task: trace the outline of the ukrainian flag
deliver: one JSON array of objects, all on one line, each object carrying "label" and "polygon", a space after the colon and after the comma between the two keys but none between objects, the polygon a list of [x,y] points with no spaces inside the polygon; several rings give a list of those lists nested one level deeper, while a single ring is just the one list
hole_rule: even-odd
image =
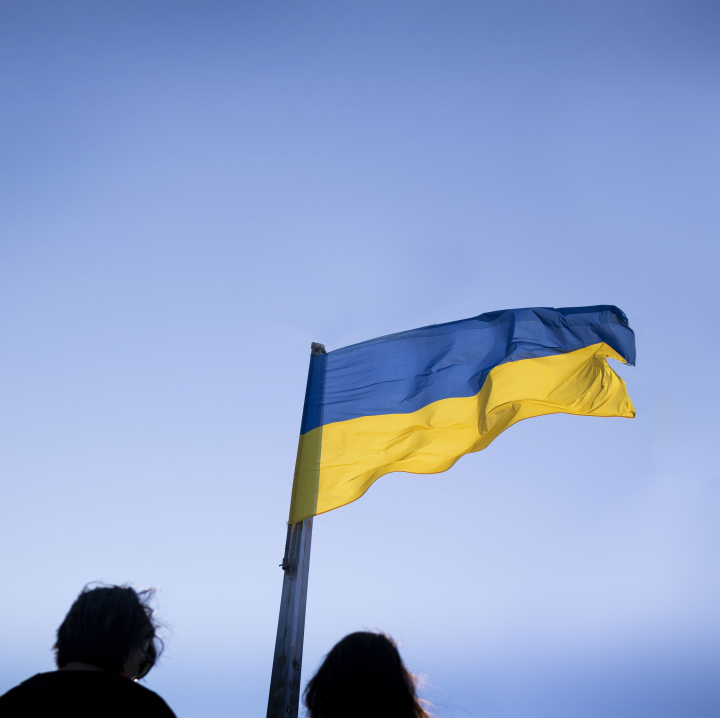
[{"label": "ukrainian flag", "polygon": [[635,365],[635,336],[624,313],[613,305],[570,308],[533,308],[496,311],[469,319],[397,333],[311,357],[289,520],[291,524],[352,502],[362,496],[377,478],[394,471],[429,474],[447,470],[463,455],[483,449],[505,429],[524,418],[556,413],[634,418],[635,411],[622,380],[607,363],[608,358]]}]

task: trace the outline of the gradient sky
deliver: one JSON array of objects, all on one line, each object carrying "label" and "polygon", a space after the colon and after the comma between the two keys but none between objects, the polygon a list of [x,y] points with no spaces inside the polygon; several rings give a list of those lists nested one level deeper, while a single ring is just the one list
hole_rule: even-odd
[{"label": "gradient sky", "polygon": [[511,307],[616,304],[626,312],[637,337],[638,367],[617,367],[637,408],[636,420],[548,416],[521,423],[444,474],[384,476],[360,501],[315,519],[306,630],[305,680],[337,639],[357,628],[383,629],[396,637],[437,718],[715,717],[720,711],[720,625],[718,417],[720,173],[720,4],[707,0],[548,2],[497,1],[227,2],[0,0],[0,544],[0,693],[35,672],[51,669],[54,632],[82,585],[94,580],[157,587],[167,652],[144,683],[162,694],[180,718],[264,716],[282,580],[281,561],[311,340],[330,350],[379,335]]}]

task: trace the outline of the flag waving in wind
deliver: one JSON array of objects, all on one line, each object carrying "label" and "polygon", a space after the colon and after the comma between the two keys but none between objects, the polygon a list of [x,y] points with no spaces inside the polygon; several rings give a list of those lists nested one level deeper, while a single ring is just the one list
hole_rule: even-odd
[{"label": "flag waving in wind", "polygon": [[394,471],[429,474],[445,471],[465,454],[481,450],[512,424],[530,417],[556,413],[609,417],[635,417],[635,411],[622,380],[607,363],[608,357],[634,366],[635,342],[625,314],[615,306],[605,305],[573,308],[534,308],[497,311],[464,320],[389,335],[311,357],[289,520],[290,524],[344,505],[362,496],[377,478]]}]

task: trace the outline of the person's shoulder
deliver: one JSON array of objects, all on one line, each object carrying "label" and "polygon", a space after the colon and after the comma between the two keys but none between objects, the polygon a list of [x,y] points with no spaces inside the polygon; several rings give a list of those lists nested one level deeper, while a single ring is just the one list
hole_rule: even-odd
[{"label": "person's shoulder", "polygon": [[49,677],[53,675],[53,671],[49,673],[39,673],[25,680],[16,686],[10,689],[4,694],[0,695],[0,700],[15,696],[19,694],[23,694],[29,691],[31,692],[35,689],[47,683],[50,679]]},{"label": "person's shoulder", "polygon": [[118,701],[128,710],[132,709],[134,716],[151,716],[159,718],[176,718],[174,713],[161,696],[146,686],[115,673],[107,672],[99,672],[93,674],[96,680],[104,686],[98,690],[108,697],[112,694],[117,696]]},{"label": "person's shoulder", "polygon": [[3,716],[6,715],[8,710],[16,706],[26,705],[27,701],[38,695],[43,693],[50,681],[51,683],[53,673],[39,673],[27,679],[9,690],[0,696],[0,707],[3,711]]},{"label": "person's shoulder", "polygon": [[156,710],[159,717],[165,716],[175,718],[175,714],[169,706],[161,696],[149,688],[135,681],[131,681],[121,677],[124,680],[129,684],[131,690],[138,696],[138,700],[143,701],[148,707]]},{"label": "person's shoulder", "polygon": [[77,716],[95,715],[99,706],[103,706],[103,716],[133,716],[137,718],[176,718],[174,713],[163,699],[150,689],[118,674],[104,671],[56,671],[33,676],[9,691],[0,698],[0,707],[3,718],[10,718],[31,715],[33,710],[50,711],[59,715],[64,715],[63,711],[73,705]]}]

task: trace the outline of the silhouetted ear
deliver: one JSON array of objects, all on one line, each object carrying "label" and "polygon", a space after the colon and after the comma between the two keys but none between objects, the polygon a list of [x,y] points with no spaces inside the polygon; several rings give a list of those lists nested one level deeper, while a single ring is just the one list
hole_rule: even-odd
[{"label": "silhouetted ear", "polygon": [[135,676],[135,680],[139,680],[147,675],[154,665],[157,659],[157,650],[155,646],[154,639],[150,639],[146,646],[141,649],[143,653],[143,657],[138,666],[137,676]]}]

